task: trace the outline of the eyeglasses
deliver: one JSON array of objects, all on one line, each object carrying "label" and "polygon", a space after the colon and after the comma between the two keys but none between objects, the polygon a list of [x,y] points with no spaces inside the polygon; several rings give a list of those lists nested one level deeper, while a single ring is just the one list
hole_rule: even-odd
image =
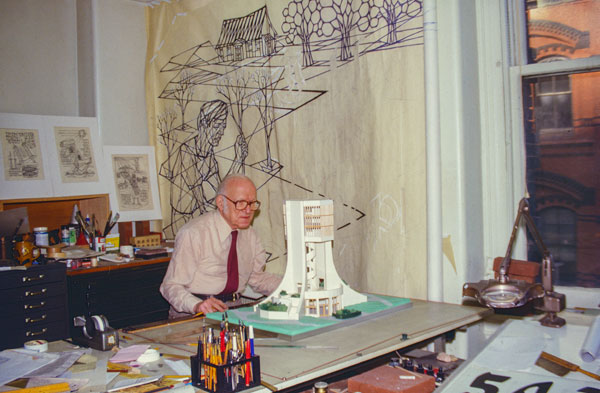
[{"label": "eyeglasses", "polygon": [[219,194],[221,195],[227,199],[228,201],[232,202],[237,210],[244,210],[249,206],[252,211],[254,211],[258,210],[261,204],[261,202],[256,200],[254,201],[239,200],[235,201],[223,194]]}]

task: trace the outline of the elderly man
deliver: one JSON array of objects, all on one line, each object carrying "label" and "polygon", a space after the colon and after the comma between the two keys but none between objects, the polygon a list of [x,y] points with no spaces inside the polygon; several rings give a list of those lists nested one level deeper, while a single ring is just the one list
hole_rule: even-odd
[{"label": "elderly man", "polygon": [[266,253],[257,234],[250,226],[255,212],[260,207],[260,202],[256,200],[256,187],[248,177],[240,174],[228,175],[219,185],[215,199],[217,210],[206,213],[190,221],[179,230],[176,236],[174,252],[160,289],[161,293],[171,305],[169,317],[174,318],[201,312],[206,313],[227,310],[229,306],[239,303],[239,295],[248,285],[256,292],[267,295],[274,291],[281,280],[280,276],[265,272]]}]

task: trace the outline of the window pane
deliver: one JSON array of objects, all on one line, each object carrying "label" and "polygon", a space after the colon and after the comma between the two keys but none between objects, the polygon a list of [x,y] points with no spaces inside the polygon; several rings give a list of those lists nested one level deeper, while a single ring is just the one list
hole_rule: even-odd
[{"label": "window pane", "polygon": [[[554,284],[589,287],[600,287],[600,71],[574,74],[524,78],[525,138],[526,143],[527,169],[526,175],[532,215],[545,244],[552,254],[555,263],[554,270]],[[528,243],[529,260],[541,261],[541,255],[531,238]]]},{"label": "window pane", "polygon": [[533,63],[590,57],[600,53],[600,23],[598,23],[600,11],[600,1],[594,0],[526,0],[527,20],[527,29],[529,56],[529,63]]}]

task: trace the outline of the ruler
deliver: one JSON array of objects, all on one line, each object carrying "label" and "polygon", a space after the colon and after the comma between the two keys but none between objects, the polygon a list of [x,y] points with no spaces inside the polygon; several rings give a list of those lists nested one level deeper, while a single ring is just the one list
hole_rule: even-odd
[{"label": "ruler", "polygon": [[70,388],[69,384],[65,382],[60,383],[52,384],[34,387],[15,390],[12,390],[11,393],[51,393],[70,392]]}]

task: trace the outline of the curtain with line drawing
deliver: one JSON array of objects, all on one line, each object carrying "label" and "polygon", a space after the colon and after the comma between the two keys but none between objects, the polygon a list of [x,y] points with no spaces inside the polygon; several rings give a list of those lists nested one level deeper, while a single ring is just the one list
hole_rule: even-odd
[{"label": "curtain with line drawing", "polygon": [[150,138],[156,148],[164,232],[169,239],[190,219],[214,208],[215,188],[227,173],[243,172],[255,181],[262,207],[254,222],[269,255],[267,270],[284,274],[286,259],[282,206],[286,199],[333,199],[335,212],[334,261],[339,274],[350,286],[360,291],[425,299],[427,295],[426,258],[426,188],[423,29],[422,3],[417,0],[304,0],[275,1],[255,0],[179,0],[146,9],[148,39],[146,69],[147,107]]}]

